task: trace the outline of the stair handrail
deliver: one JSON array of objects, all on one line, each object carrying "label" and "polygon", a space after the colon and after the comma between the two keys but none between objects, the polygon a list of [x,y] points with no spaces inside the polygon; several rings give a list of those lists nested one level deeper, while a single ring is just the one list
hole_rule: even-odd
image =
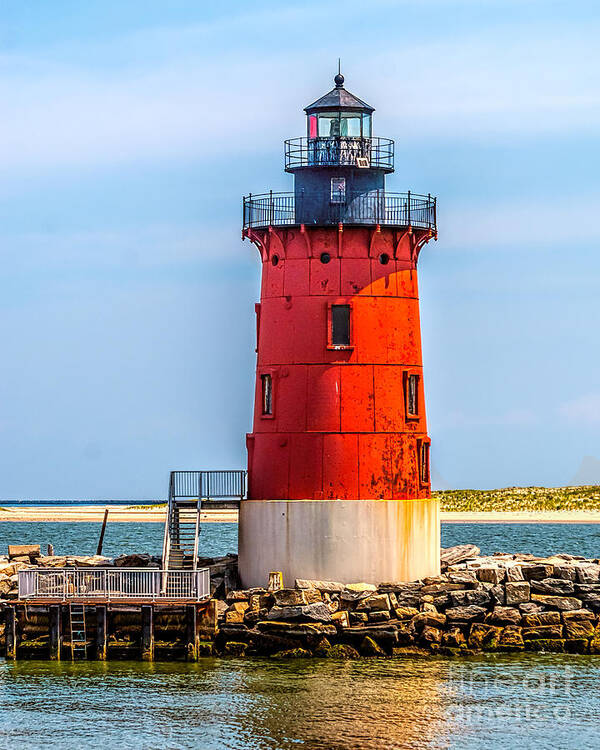
[{"label": "stair handrail", "polygon": [[202,504],[203,492],[203,473],[200,471],[198,478],[198,486],[197,509],[195,528],[195,530],[193,560],[193,570],[196,572],[197,568],[199,549],[200,518]]},{"label": "stair handrail", "polygon": [[166,591],[168,570],[168,566],[170,551],[170,524],[174,491],[174,472],[171,472],[170,475],[168,497],[167,510],[165,521],[165,524],[163,540],[163,554],[162,561],[163,573],[161,587],[161,593]]}]

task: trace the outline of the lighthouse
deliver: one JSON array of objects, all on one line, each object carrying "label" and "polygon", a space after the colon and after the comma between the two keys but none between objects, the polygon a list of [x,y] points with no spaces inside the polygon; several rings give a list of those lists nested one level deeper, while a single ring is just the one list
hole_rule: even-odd
[{"label": "lighthouse", "polygon": [[438,502],[431,498],[430,445],[426,423],[417,275],[418,254],[429,240],[436,237],[436,199],[428,195],[388,192],[385,177],[394,171],[394,141],[373,136],[373,107],[349,92],[339,72],[333,89],[306,108],[306,136],[285,141],[285,171],[293,175],[293,193],[250,194],[243,199],[243,235],[257,247],[262,267],[260,303],[256,304],[257,358],[253,429],[247,436],[248,493],[240,505],[239,570],[244,587],[264,586],[270,571],[281,571],[286,585],[301,579],[375,583],[414,580],[439,573],[440,526]]}]

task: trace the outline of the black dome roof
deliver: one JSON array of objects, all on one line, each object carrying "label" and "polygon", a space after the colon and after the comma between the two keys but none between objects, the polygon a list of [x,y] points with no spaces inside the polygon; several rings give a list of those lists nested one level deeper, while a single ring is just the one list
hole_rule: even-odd
[{"label": "black dome roof", "polygon": [[320,98],[308,106],[303,110],[309,114],[321,110],[343,109],[350,110],[360,110],[364,112],[373,112],[374,108],[358,98],[344,88],[344,77],[340,74],[335,76],[336,87]]}]

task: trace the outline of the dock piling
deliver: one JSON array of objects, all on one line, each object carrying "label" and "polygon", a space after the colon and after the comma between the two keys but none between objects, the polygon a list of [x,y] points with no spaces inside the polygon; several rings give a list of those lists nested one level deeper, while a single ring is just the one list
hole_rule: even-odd
[{"label": "dock piling", "polygon": [[96,608],[97,621],[96,636],[96,659],[104,662],[107,658],[107,607],[104,605],[97,605]]},{"label": "dock piling", "polygon": [[51,605],[49,608],[49,646],[50,652],[48,657],[52,660],[60,660],[62,647],[63,636],[62,625],[62,605]]},{"label": "dock piling", "polygon": [[141,657],[143,661],[154,661],[154,609],[153,605],[142,605],[141,610],[142,627],[141,634]]},{"label": "dock piling", "polygon": [[5,619],[6,658],[8,660],[15,660],[17,656],[17,637],[16,606],[9,606],[6,608]]},{"label": "dock piling", "polygon": [[186,624],[187,660],[194,662],[198,660],[198,647],[199,639],[197,610],[196,605],[186,605]]}]

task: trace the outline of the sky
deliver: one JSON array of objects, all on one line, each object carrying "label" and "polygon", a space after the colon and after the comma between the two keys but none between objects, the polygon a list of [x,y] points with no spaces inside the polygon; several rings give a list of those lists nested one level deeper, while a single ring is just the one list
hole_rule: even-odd
[{"label": "sky", "polygon": [[282,164],[282,140],[305,134],[302,108],[330,89],[340,56],[348,90],[375,106],[374,134],[396,140],[396,173],[388,178],[388,190],[437,194],[439,239],[422,250],[419,271],[427,412],[436,485],[456,488],[570,484],[585,457],[600,458],[600,234],[599,209],[600,81],[600,6],[589,0],[418,0],[394,1],[206,3],[195,0],[52,0],[0,0],[0,474],[0,498],[159,498],[165,495],[170,469],[244,468],[246,432],[250,432],[255,358],[254,303],[259,297],[259,266],[256,248],[240,239],[241,195],[292,188]]}]

